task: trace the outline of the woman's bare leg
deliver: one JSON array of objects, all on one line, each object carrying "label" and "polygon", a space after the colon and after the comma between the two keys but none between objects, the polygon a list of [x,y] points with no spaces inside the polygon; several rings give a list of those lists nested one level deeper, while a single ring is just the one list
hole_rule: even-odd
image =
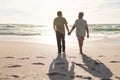
[{"label": "woman's bare leg", "polygon": [[83,48],[82,50],[83,46],[83,42],[84,38],[82,37],[78,37],[78,41],[80,50],[80,53],[83,54]]}]

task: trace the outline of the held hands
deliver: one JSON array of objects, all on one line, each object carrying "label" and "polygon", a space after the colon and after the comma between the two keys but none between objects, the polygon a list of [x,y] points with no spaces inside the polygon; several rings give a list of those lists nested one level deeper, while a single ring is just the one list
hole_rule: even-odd
[{"label": "held hands", "polygon": [[68,32],[68,35],[71,35],[71,32]]},{"label": "held hands", "polygon": [[71,35],[71,30],[69,31],[68,29],[68,35]]}]

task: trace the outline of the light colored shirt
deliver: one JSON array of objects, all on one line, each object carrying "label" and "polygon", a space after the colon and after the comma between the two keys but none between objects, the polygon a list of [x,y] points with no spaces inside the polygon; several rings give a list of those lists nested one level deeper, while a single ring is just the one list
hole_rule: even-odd
[{"label": "light colored shirt", "polygon": [[56,17],[54,20],[55,27],[57,31],[61,33],[65,33],[65,24],[67,24],[67,22],[65,18],[63,17]]},{"label": "light colored shirt", "polygon": [[86,20],[82,19],[77,19],[74,24],[74,25],[76,28],[76,35],[79,36],[83,36],[83,38],[86,34],[85,28],[88,27]]}]

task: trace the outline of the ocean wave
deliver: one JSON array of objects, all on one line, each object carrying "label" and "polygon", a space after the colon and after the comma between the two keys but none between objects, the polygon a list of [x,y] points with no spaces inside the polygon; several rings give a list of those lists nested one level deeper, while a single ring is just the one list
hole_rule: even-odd
[{"label": "ocean wave", "polygon": [[[39,25],[25,24],[0,24],[0,35],[15,35],[28,36],[33,35],[31,36],[36,35],[47,35],[48,36],[53,35],[53,33],[54,31],[52,26],[51,28],[49,24],[49,26]],[[89,24],[90,33],[94,33],[97,34],[95,33],[107,34],[108,36],[108,32],[111,34],[116,34],[120,33],[120,24]]]},{"label": "ocean wave", "polygon": [[16,27],[46,27],[46,25],[38,25],[26,24],[0,24],[0,27],[11,27],[9,28]]},{"label": "ocean wave", "polygon": [[38,35],[42,35],[39,33],[14,33],[10,32],[12,33],[8,32],[10,33],[0,33],[0,35],[17,35],[21,36],[19,35],[23,36],[27,36]]},{"label": "ocean wave", "polygon": [[120,31],[120,24],[91,24],[90,26],[89,24],[89,29],[92,31],[97,31],[97,32],[102,31],[106,32],[104,31],[109,32],[112,31],[110,32],[116,31]]},{"label": "ocean wave", "polygon": [[23,36],[36,35],[41,35],[41,34],[42,30],[41,32],[42,27],[45,27],[41,25],[37,25],[23,24],[0,24],[0,35],[19,35]]},{"label": "ocean wave", "polygon": [[97,31],[120,31],[120,28],[93,28],[90,30]]}]

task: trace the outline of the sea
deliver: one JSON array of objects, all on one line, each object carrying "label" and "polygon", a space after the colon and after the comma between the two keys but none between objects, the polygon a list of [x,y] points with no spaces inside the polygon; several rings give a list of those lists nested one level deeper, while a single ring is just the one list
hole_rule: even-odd
[{"label": "sea", "polygon": [[[0,24],[0,40],[3,41],[21,41],[28,42],[43,43],[52,44],[56,44],[56,38],[54,30],[52,25],[43,25],[27,24]],[[90,38],[86,40],[92,41],[97,40],[99,40],[105,38],[115,38],[120,37],[120,24],[90,24],[88,25],[90,33]],[[66,42],[71,43],[75,43],[77,39],[76,40],[75,29],[72,34],[69,37],[67,34],[67,30],[66,33]],[[70,30],[72,27],[70,24],[69,26]]]}]

